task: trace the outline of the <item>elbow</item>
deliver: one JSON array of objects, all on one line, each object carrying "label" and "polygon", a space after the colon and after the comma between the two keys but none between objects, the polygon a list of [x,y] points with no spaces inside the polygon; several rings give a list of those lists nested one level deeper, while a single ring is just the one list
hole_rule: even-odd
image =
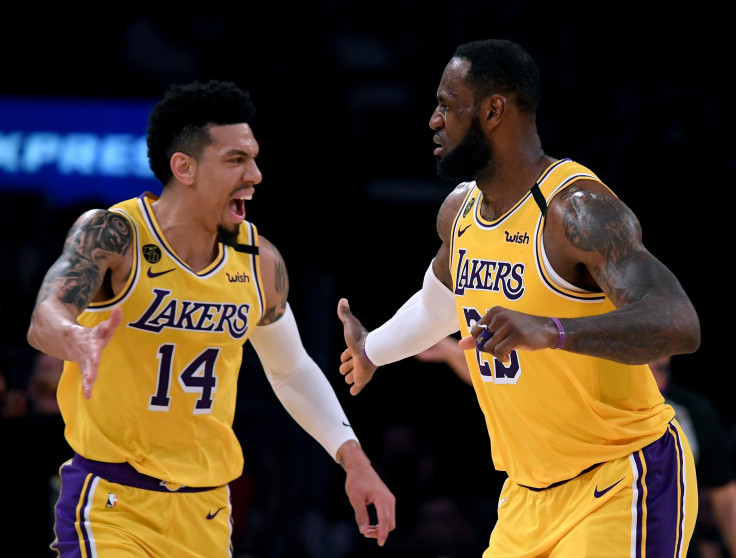
[{"label": "elbow", "polygon": [[27,330],[26,339],[29,345],[35,349],[39,349],[37,342],[38,336],[36,332],[36,328],[34,326],[34,322],[32,317],[31,322]]},{"label": "elbow", "polygon": [[701,333],[699,324],[691,330],[685,341],[686,350],[683,352],[688,353],[692,353],[696,352],[699,348],[701,343]]},{"label": "elbow", "polygon": [[680,352],[684,354],[694,353],[699,349],[701,342],[701,328],[698,316],[694,309],[691,307],[689,317],[680,320],[681,326],[678,332]]},{"label": "elbow", "polygon": [[44,352],[45,341],[49,338],[48,332],[44,334],[43,328],[37,319],[35,313],[31,316],[31,320],[26,335],[26,340],[30,346],[42,352]]}]

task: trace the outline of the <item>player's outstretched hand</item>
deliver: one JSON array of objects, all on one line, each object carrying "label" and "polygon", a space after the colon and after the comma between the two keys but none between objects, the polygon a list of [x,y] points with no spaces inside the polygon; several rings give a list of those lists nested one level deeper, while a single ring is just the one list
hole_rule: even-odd
[{"label": "player's outstretched hand", "polygon": [[377,368],[365,356],[362,350],[368,333],[357,318],[352,315],[347,299],[342,298],[338,303],[337,313],[343,324],[346,348],[341,355],[341,363],[339,370],[344,377],[347,384],[351,385],[350,394],[357,395],[370,382]]},{"label": "player's outstretched hand", "polygon": [[122,309],[117,307],[112,310],[110,318],[100,323],[93,328],[81,328],[82,335],[78,335],[75,339],[76,345],[76,352],[79,356],[75,360],[79,366],[82,374],[82,385],[85,398],[90,399],[92,392],[92,386],[96,380],[103,349],[108,345],[115,331],[122,321]]}]

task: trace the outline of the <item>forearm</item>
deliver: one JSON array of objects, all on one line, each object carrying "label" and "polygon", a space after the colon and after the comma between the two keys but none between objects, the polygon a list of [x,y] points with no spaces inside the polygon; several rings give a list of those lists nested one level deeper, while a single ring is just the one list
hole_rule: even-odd
[{"label": "forearm", "polygon": [[76,322],[76,314],[74,310],[56,299],[49,298],[38,303],[32,314],[29,328],[27,334],[27,340],[30,345],[42,352],[54,357],[64,360],[73,361],[77,360],[72,350],[76,345],[72,341],[77,330],[84,328]]},{"label": "forearm", "polygon": [[302,344],[291,308],[287,305],[284,315],[276,322],[255,328],[250,338],[252,344],[258,355],[267,377],[278,399],[293,419],[327,451],[336,460],[338,451],[348,440],[358,440],[331,386],[319,367],[307,353]]},{"label": "forearm", "polygon": [[627,305],[608,313],[594,316],[578,318],[567,318],[558,316],[565,332],[564,350],[628,364],[644,364],[666,355],[693,353],[700,345],[700,329],[698,317],[692,305],[687,301],[669,297],[652,297]]},{"label": "forearm", "polygon": [[364,349],[367,357],[375,365],[383,365],[413,356],[437,343],[449,335],[459,330],[454,294],[437,279],[430,267],[425,274],[422,289],[410,298],[388,321],[368,334],[365,341]]}]

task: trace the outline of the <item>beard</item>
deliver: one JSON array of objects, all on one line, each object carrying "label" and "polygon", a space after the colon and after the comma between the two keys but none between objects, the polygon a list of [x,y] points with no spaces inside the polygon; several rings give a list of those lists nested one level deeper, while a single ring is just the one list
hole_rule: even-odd
[{"label": "beard", "polygon": [[461,142],[451,151],[437,161],[437,174],[443,179],[462,182],[474,180],[481,170],[485,168],[491,160],[492,156],[490,148],[487,144],[482,132],[478,118],[472,120],[470,128]]},{"label": "beard", "polygon": [[235,226],[234,229],[230,230],[226,228],[222,225],[218,225],[218,240],[223,244],[233,246],[237,245],[237,240],[239,232],[239,226]]}]

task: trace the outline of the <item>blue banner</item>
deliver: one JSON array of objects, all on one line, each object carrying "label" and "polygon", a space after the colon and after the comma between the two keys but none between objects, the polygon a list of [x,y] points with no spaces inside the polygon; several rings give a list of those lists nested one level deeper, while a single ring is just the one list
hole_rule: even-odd
[{"label": "blue banner", "polygon": [[54,204],[65,205],[87,201],[109,204],[137,195],[146,190],[159,194],[161,185],[153,176],[148,165],[145,137],[148,115],[156,101],[130,100],[101,100],[97,99],[0,97],[0,190],[32,191],[46,194]]}]

